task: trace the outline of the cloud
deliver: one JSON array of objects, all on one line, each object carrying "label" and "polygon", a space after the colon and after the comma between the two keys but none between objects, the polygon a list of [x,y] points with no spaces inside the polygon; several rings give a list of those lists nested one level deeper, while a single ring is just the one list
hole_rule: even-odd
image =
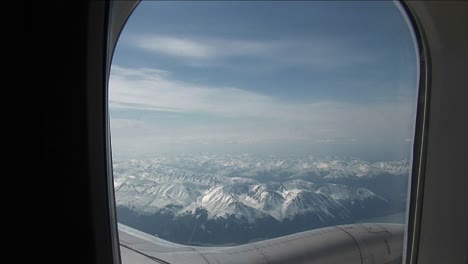
[{"label": "cloud", "polygon": [[[169,72],[158,69],[143,68],[139,69],[130,69],[114,65],[111,72],[110,85],[110,112],[132,110],[154,113],[159,116],[176,115],[180,117],[170,122],[166,120],[153,123],[142,120],[133,121],[125,120],[112,120],[113,135],[133,146],[137,140],[141,146],[150,146],[160,144],[215,144],[230,142],[244,143],[249,142],[305,142],[334,144],[342,141],[388,143],[392,140],[411,137],[414,124],[414,110],[410,101],[360,104],[334,101],[322,101],[299,103],[286,102],[282,99],[234,87],[219,87],[194,84],[177,80]],[[203,117],[203,121],[193,121],[194,115]]]},{"label": "cloud", "polygon": [[213,59],[222,57],[245,56],[256,56],[264,54],[268,54],[278,49],[279,45],[274,43],[270,43],[257,41],[233,40],[210,38],[192,38],[194,39],[160,35],[146,35],[142,36],[134,37],[133,41],[136,46],[145,50],[166,55],[194,59]]},{"label": "cloud", "polygon": [[288,103],[279,98],[234,87],[222,87],[194,84],[177,80],[171,77],[169,72],[158,69],[143,68],[139,69],[131,69],[113,65],[110,80],[110,107],[115,108],[184,113],[200,113],[214,116],[244,118],[252,117],[294,121],[319,121],[330,122],[336,119],[342,120],[349,119],[355,122],[371,114],[379,116],[388,120],[406,113],[410,105],[405,104],[377,103],[359,104],[331,101],[320,101],[300,103]]},{"label": "cloud", "polygon": [[126,129],[141,128],[145,126],[144,122],[140,120],[127,119],[123,118],[111,118],[112,126],[115,129]]},{"label": "cloud", "polygon": [[329,122],[339,117],[348,117],[352,119],[352,115],[364,114],[368,110],[357,105],[327,101],[300,103],[287,103],[278,98],[234,87],[223,87],[209,86],[189,83],[173,79],[166,71],[145,68],[137,69],[130,69],[117,66],[113,66],[110,81],[110,107],[116,109],[129,109],[183,113],[195,113],[221,117],[240,118],[256,118],[288,121]]},{"label": "cloud", "polygon": [[333,143],[337,141],[336,139],[319,139],[314,142],[319,143],[325,143],[325,144],[329,143]]},{"label": "cloud", "polygon": [[161,53],[169,55],[193,58],[206,58],[213,57],[216,52],[212,47],[206,44],[184,39],[169,37],[159,36],[155,36],[151,37],[147,36],[148,37],[141,37],[136,40],[136,44],[140,47],[147,50]]},{"label": "cloud", "polygon": [[[340,67],[372,62],[376,60],[376,54],[372,54],[357,44],[355,39],[336,38],[317,36],[300,39],[276,40],[254,40],[218,38],[198,36],[194,37],[183,37],[163,35],[140,35],[129,38],[135,47],[153,53],[160,54],[184,60],[185,64],[193,67],[226,66],[233,66],[229,63],[223,64],[219,62],[232,58],[255,58],[257,63],[267,63],[263,66],[280,67],[294,65],[305,65],[324,70]],[[247,67],[253,62],[248,61]]]},{"label": "cloud", "polygon": [[[278,100],[269,96],[233,87],[216,87],[193,84],[175,80],[167,76],[166,72],[159,70],[144,68],[135,70],[117,66],[113,66],[110,81],[110,104],[111,108],[119,108],[173,112],[196,113],[203,113],[217,116],[232,117],[257,117],[261,116],[274,118],[286,114],[283,110],[276,109],[280,106]],[[291,114],[291,119],[295,116]]]}]

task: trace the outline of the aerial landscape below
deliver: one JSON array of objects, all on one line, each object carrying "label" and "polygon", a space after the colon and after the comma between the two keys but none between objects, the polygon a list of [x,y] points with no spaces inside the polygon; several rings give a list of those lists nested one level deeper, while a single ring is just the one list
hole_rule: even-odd
[{"label": "aerial landscape below", "polygon": [[406,160],[373,162],[347,157],[329,157],[297,156],[282,157],[269,155],[199,153],[201,154],[158,155],[147,158],[118,160],[114,162],[114,180],[117,207],[118,221],[147,233],[174,242],[192,245],[234,245],[252,242],[322,227],[360,222],[380,222],[403,223],[406,209],[407,187],[411,164]]}]

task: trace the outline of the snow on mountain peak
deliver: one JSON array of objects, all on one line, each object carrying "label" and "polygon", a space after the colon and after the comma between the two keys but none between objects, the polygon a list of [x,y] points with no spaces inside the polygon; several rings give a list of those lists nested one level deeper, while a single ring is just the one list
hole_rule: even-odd
[{"label": "snow on mountain peak", "polygon": [[117,204],[144,213],[152,213],[175,204],[179,213],[192,212],[201,207],[207,210],[209,218],[226,217],[233,215],[253,223],[257,218],[270,216],[280,221],[306,213],[312,213],[324,221],[329,218],[343,218],[349,216],[349,209],[344,205],[374,200],[385,201],[369,189],[341,184],[331,184],[337,180],[350,178],[354,181],[376,177],[386,177],[394,175],[408,175],[410,164],[406,161],[369,162],[355,159],[337,160],[338,159],[322,160],[308,158],[280,159],[272,157],[260,158],[249,155],[213,155],[191,155],[156,157],[146,160],[131,160],[114,163],[114,182]]},{"label": "snow on mountain peak", "polygon": [[336,200],[344,200],[353,201],[357,200],[361,201],[370,198],[379,197],[371,191],[367,189],[363,188],[352,188],[348,186],[339,184],[328,184],[317,189],[317,193],[327,195],[331,197]]}]

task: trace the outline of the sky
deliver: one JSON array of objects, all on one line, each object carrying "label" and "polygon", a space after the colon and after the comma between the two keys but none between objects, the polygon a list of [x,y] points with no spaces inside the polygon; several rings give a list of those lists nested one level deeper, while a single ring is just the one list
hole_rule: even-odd
[{"label": "sky", "polygon": [[414,131],[418,77],[418,58],[412,34],[402,13],[393,2],[387,1],[205,1],[142,1],[133,12],[120,36],[113,58],[109,86],[109,101],[113,155],[146,155],[165,153],[229,152],[283,154],[343,155],[371,159],[397,159],[410,157]]}]

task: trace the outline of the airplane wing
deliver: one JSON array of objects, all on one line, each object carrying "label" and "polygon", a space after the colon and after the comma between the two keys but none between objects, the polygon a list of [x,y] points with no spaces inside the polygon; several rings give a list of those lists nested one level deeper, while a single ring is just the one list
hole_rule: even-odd
[{"label": "airplane wing", "polygon": [[222,247],[199,247],[176,244],[150,235],[124,225],[119,224],[119,235],[122,264],[152,264],[156,263],[173,264],[262,264],[285,263],[292,264],[296,263],[337,264],[341,263],[352,264],[396,264],[402,261],[404,225],[398,224],[357,224],[336,226],[312,230],[281,237],[238,246]]}]

